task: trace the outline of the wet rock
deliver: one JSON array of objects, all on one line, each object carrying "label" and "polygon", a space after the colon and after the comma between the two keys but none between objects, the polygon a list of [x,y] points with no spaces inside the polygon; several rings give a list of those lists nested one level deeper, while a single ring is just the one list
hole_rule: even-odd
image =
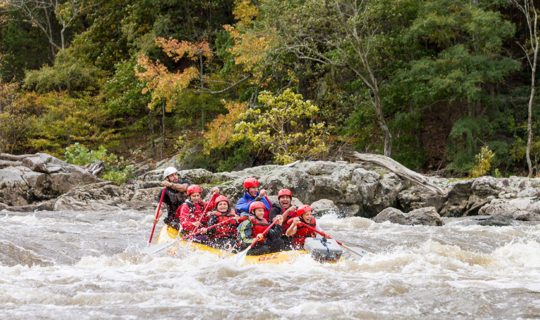
[{"label": "wet rock", "polygon": [[[14,206],[18,209],[22,209],[26,208],[29,210],[42,207],[31,205],[44,201],[51,200],[68,191],[78,185],[96,182],[100,180],[99,179],[80,167],[68,164],[58,159],[46,154],[39,153],[34,155],[25,155],[17,156],[5,154],[0,154],[0,161],[3,161],[3,165],[0,171],[0,203],[11,207]],[[8,166],[8,164],[13,164],[13,166]]]},{"label": "wet rock", "polygon": [[398,205],[406,211],[410,211],[419,208],[432,206],[439,210],[442,208],[446,199],[443,195],[436,194],[434,193],[426,192],[425,188],[413,186],[413,187],[406,189],[402,191],[398,194]]},{"label": "wet rock", "polygon": [[540,221],[540,201],[536,198],[517,198],[515,199],[494,199],[488,204],[482,207],[479,212],[480,215],[484,215],[496,217],[501,217],[525,221]]},{"label": "wet rock", "polygon": [[54,210],[107,210],[111,208],[124,208],[128,207],[127,204],[133,195],[135,193],[128,188],[117,186],[109,182],[101,182],[77,187],[65,194],[59,197],[55,203]]},{"label": "wet rock", "polygon": [[324,215],[325,214],[336,214],[339,212],[339,208],[336,206],[332,200],[325,199],[321,199],[317,201],[316,201],[311,204],[311,206],[313,209],[315,215],[320,216]]},{"label": "wet rock", "polygon": [[373,220],[378,223],[388,221],[394,223],[406,225],[421,225],[440,226],[443,224],[442,220],[440,216],[434,207],[428,207],[424,208],[420,208],[404,214],[401,210],[394,208],[387,208],[381,211]]}]

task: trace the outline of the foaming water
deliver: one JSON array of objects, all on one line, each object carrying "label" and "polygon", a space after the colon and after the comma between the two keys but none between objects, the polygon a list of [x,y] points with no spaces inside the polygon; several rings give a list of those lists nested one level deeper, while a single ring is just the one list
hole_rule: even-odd
[{"label": "foaming water", "polygon": [[363,249],[369,252],[361,258],[347,252],[341,263],[320,264],[305,256],[281,265],[258,265],[238,266],[233,258],[223,259],[207,253],[182,250],[177,257],[142,255],[153,218],[151,212],[120,210],[113,212],[39,212],[28,214],[0,212],[0,302],[1,318],[10,319],[229,319],[403,319],[534,318],[540,316],[540,226],[526,224],[509,227],[489,227],[449,223],[443,227],[403,226],[387,223],[377,224],[368,219],[355,217],[339,219],[331,214],[318,220],[326,232],[357,250]]}]

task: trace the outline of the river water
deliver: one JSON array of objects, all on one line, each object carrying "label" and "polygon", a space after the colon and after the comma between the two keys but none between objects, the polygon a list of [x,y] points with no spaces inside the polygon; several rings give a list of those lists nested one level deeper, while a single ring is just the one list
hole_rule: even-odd
[{"label": "river water", "polygon": [[305,256],[288,264],[237,266],[234,259],[223,259],[205,253],[189,252],[180,253],[180,257],[150,256],[141,253],[148,236],[153,218],[151,212],[120,210],[77,212],[62,211],[26,213],[0,212],[0,319],[311,319],[523,319],[540,318],[540,224],[518,224],[510,227],[478,226],[459,219],[447,220],[444,227],[404,226],[386,223],[378,224],[364,218],[338,218],[332,215],[323,216],[320,220],[323,230],[353,247],[363,248],[371,253],[359,258],[351,254],[338,264],[320,264]]}]

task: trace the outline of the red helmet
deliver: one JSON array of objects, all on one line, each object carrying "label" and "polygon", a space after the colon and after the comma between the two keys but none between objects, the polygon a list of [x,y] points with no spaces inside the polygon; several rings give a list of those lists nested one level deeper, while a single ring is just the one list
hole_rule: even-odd
[{"label": "red helmet", "polygon": [[264,203],[260,201],[255,201],[251,203],[249,207],[249,212],[252,213],[257,209],[266,209],[266,207]]},{"label": "red helmet", "polygon": [[260,185],[259,181],[255,178],[248,178],[244,180],[243,185],[244,189],[254,188],[258,188]]},{"label": "red helmet", "polygon": [[296,212],[298,217],[300,217],[304,214],[309,211],[313,211],[313,209],[308,205],[303,205],[299,207]]},{"label": "red helmet", "polygon": [[292,192],[288,189],[282,189],[278,191],[278,199],[282,196],[288,196],[292,198]]},{"label": "red helmet", "polygon": [[189,196],[194,193],[198,193],[202,194],[203,190],[202,189],[199,185],[190,185],[187,189],[187,196]]},{"label": "red helmet", "polygon": [[227,203],[230,207],[230,202],[228,198],[229,197],[227,197],[223,195],[220,195],[216,198],[215,203],[216,205],[223,201],[227,202]]}]

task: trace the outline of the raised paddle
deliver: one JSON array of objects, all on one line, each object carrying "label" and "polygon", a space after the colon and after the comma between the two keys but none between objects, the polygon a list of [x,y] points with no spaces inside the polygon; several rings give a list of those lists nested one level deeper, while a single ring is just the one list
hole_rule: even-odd
[{"label": "raised paddle", "polygon": [[162,205],[166,189],[166,187],[165,186],[162,190],[159,203],[156,209],[155,216],[155,217],[151,231],[150,238],[149,236],[148,246],[150,246],[152,242],[152,240],[155,230],[156,225],[159,220],[160,211],[161,205]]},{"label": "raised paddle", "polygon": [[[361,249],[364,253],[360,253],[346,245],[342,242],[336,239],[334,239],[339,245],[353,253],[361,257],[362,257],[367,253],[369,253],[365,250]],[[302,225],[311,231],[315,232],[324,237],[329,239],[333,239],[331,236],[304,223],[300,221],[298,223]]]},{"label": "raised paddle", "polygon": [[[242,263],[244,260],[246,256],[248,251],[255,246],[255,245],[259,240],[259,238],[255,237],[253,242],[244,250],[241,252],[237,254],[236,262],[238,265]],[[276,219],[261,233],[263,236],[264,237],[269,231],[279,220],[280,219]]]}]

